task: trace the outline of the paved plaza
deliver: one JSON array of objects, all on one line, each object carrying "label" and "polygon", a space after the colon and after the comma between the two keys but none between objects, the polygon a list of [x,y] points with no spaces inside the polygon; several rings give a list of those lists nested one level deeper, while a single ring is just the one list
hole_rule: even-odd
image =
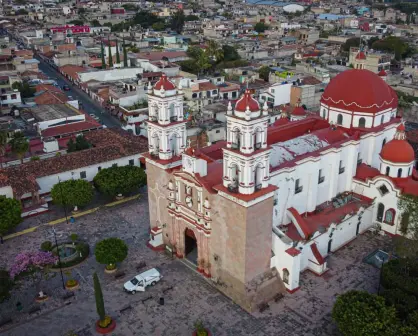
[{"label": "paved plaza", "polygon": [[[81,284],[72,299],[63,300],[64,295],[59,274],[53,278],[41,283],[41,287],[52,297],[41,305],[34,302],[36,291],[30,281],[13,292],[13,298],[0,305],[0,319],[12,317],[13,323],[0,328],[0,335],[15,336],[63,336],[72,329],[79,336],[97,335],[93,327],[97,317],[94,299],[92,275],[95,270],[101,279],[107,313],[116,319],[118,326],[111,336],[152,335],[188,336],[192,334],[194,322],[200,318],[215,336],[240,335],[268,336],[273,335],[337,335],[331,316],[331,309],[337,295],[351,289],[363,289],[373,292],[377,291],[379,271],[371,266],[362,262],[363,257],[378,248],[383,248],[389,244],[389,238],[367,234],[358,237],[355,241],[328,257],[329,270],[322,278],[306,271],[301,278],[301,289],[293,294],[287,294],[280,302],[270,303],[270,307],[262,313],[249,314],[219,292],[206,280],[178,260],[161,253],[157,253],[146,247],[149,226],[148,203],[145,195],[140,199],[112,208],[105,209],[78,219],[75,224],[60,224],[55,227],[61,241],[71,233],[77,233],[80,238],[89,242],[92,250],[98,241],[108,237],[121,237],[129,246],[129,256],[120,267],[127,275],[117,281],[113,275],[104,274],[104,265],[97,264],[93,254],[82,264],[72,270],[72,274]],[[51,240],[50,227],[39,229],[35,232],[6,241],[0,248],[0,266],[8,265],[19,251],[38,249],[42,241]],[[163,280],[143,293],[132,295],[122,292],[122,284],[138,273],[135,268],[142,260],[147,263],[147,268],[159,266],[164,276]],[[15,307],[18,301],[23,303],[23,310],[18,313]],[[164,305],[159,304],[160,297],[164,297]],[[33,307],[41,307],[40,311],[34,312]]]}]

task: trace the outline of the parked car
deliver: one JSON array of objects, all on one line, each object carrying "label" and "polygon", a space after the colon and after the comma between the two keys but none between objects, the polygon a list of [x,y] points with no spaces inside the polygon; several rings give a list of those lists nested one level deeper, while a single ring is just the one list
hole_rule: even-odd
[{"label": "parked car", "polygon": [[91,117],[97,121],[101,120],[100,119],[99,117],[94,114],[89,114],[90,116]]},{"label": "parked car", "polygon": [[154,286],[157,282],[161,280],[163,276],[162,276],[160,272],[157,268],[153,268],[140,274],[136,276],[132,279],[124,284],[124,290],[132,294],[134,294],[138,291],[145,291],[146,287],[150,286]]},{"label": "parked car", "polygon": [[67,85],[63,85],[62,89],[65,91],[70,91],[71,90],[69,86]]}]

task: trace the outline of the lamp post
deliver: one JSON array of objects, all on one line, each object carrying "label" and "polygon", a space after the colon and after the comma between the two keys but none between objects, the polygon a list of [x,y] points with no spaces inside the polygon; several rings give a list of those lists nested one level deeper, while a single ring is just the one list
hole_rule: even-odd
[{"label": "lamp post", "polygon": [[68,222],[67,209],[67,205],[65,201],[65,199],[63,195],[61,180],[60,179],[58,175],[58,180],[60,188],[59,187],[60,191],[61,197],[63,201],[64,209],[65,218],[66,220],[66,224],[70,224]]},{"label": "lamp post", "polygon": [[52,228],[52,230],[54,237],[55,243],[57,250],[59,266],[61,277],[63,288],[65,291],[65,283],[62,270],[61,263],[61,259],[59,250],[58,245],[56,234],[55,228]]}]

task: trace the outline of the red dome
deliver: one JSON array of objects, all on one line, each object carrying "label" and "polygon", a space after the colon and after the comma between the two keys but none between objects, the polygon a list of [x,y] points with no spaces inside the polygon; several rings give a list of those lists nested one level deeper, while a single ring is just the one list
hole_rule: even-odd
[{"label": "red dome", "polygon": [[175,85],[167,78],[166,74],[163,73],[162,75],[154,87],[155,90],[161,90],[161,88],[164,88],[164,90],[172,90],[176,89]]},{"label": "red dome", "polygon": [[305,109],[301,106],[296,106],[291,113],[292,116],[305,116],[306,114],[306,113]]},{"label": "red dome", "polygon": [[365,60],[366,58],[366,56],[364,52],[362,51],[361,51],[356,55],[356,59],[359,60]]},{"label": "red dome", "polygon": [[378,74],[378,76],[384,77],[388,75],[387,74],[385,70],[383,68]]},{"label": "red dome", "polygon": [[235,106],[235,111],[241,112],[245,112],[247,110],[247,106],[248,106],[250,111],[253,112],[259,111],[260,109],[259,103],[253,98],[250,92],[251,91],[247,89],[244,94],[237,102]]},{"label": "red dome", "polygon": [[413,147],[407,142],[405,134],[405,126],[402,124],[398,126],[394,139],[385,144],[382,149],[380,155],[383,160],[395,163],[409,163],[415,160],[415,155]]},{"label": "red dome", "polygon": [[363,69],[350,69],[341,73],[331,80],[327,86],[321,98],[321,103],[327,106],[355,112],[363,112],[376,113],[389,108],[397,108],[397,99],[396,94],[392,88],[380,77],[371,71]]}]

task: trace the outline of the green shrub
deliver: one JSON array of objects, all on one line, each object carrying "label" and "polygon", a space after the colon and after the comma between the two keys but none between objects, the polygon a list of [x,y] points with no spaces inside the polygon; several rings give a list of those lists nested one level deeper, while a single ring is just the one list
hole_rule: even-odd
[{"label": "green shrub", "polygon": [[40,160],[40,157],[38,156],[32,156],[30,159],[30,161],[36,161]]},{"label": "green shrub", "polygon": [[44,241],[41,245],[40,249],[42,250],[40,251],[48,252],[52,250],[53,245],[51,241]]}]

